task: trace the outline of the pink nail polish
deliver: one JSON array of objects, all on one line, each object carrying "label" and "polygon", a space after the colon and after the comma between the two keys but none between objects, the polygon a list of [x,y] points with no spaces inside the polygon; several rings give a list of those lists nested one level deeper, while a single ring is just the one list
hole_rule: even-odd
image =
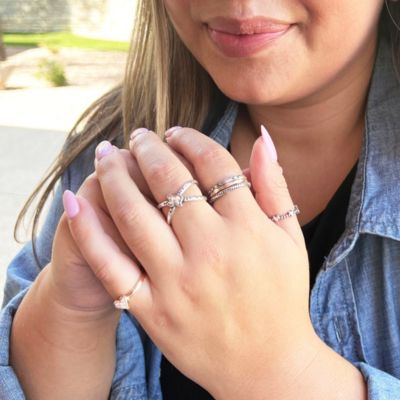
[{"label": "pink nail polish", "polygon": [[147,133],[150,131],[146,128],[139,128],[137,129],[136,129],[132,132],[130,136],[130,140],[132,140],[136,137],[142,134]]},{"label": "pink nail polish", "polygon": [[63,201],[64,209],[69,219],[73,219],[74,218],[79,214],[80,210],[79,204],[74,193],[68,190],[66,190],[63,195]]},{"label": "pink nail polish", "polygon": [[165,132],[165,138],[169,138],[170,137],[177,131],[183,128],[180,126],[175,126],[170,128]]},{"label": "pink nail polish", "polygon": [[106,156],[110,154],[114,151],[112,144],[108,141],[103,141],[97,146],[96,151],[96,157],[98,161],[99,161]]},{"label": "pink nail polish", "polygon": [[277,152],[274,144],[270,135],[264,125],[261,125],[261,131],[264,143],[271,160],[275,162],[278,160]]}]

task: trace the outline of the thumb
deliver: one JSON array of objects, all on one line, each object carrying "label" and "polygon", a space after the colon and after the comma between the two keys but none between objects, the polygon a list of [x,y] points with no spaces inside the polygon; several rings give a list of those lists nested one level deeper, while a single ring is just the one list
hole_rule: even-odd
[{"label": "thumb", "polygon": [[[277,153],[272,140],[266,128],[263,125],[261,128],[262,136],[255,141],[250,160],[250,170],[252,185],[257,203],[267,216],[270,218],[277,215],[283,215],[294,210],[295,206],[289,192],[282,168],[277,161]],[[276,224],[285,230],[297,244],[304,246],[304,238],[296,215],[289,217],[287,214],[286,218],[276,222]]]}]

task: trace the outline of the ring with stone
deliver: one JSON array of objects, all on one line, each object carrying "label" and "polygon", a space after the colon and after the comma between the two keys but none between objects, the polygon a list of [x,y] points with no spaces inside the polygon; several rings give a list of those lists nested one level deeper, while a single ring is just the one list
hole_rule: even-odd
[{"label": "ring with stone", "polygon": [[129,302],[134,294],[139,290],[142,285],[145,278],[145,275],[142,273],[135,284],[131,290],[127,295],[123,295],[121,296],[116,300],[113,302],[115,308],[123,310],[129,310]]},{"label": "ring with stone", "polygon": [[288,211],[282,214],[276,214],[270,217],[269,218],[275,223],[300,214],[300,211],[297,205],[294,205],[294,207]]}]

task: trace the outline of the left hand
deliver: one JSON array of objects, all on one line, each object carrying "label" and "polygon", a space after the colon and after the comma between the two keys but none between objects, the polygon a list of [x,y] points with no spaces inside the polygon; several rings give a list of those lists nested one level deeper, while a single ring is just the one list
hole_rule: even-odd
[{"label": "left hand", "polygon": [[[257,393],[262,398],[268,398],[268,394],[288,390],[311,362],[320,348],[320,342],[311,325],[308,308],[309,285],[308,260],[301,229],[296,216],[274,224],[267,216],[285,212],[293,207],[279,164],[270,158],[260,137],[255,143],[250,164],[250,170],[255,198],[249,190],[244,188],[228,193],[211,205],[204,201],[186,203],[176,211],[170,227],[160,211],[144,197],[130,177],[124,159],[117,150],[96,162],[96,171],[108,209],[114,222],[130,250],[138,259],[146,274],[146,286],[134,295],[130,303],[130,310],[163,353],[182,372],[205,388],[216,398],[250,398],[249,393]],[[130,148],[156,201],[161,203],[168,194],[174,193],[187,181],[193,179],[191,173],[165,143],[153,133],[143,133],[133,137]],[[168,138],[168,144],[192,165],[201,187],[207,189],[228,176],[241,174],[241,169],[229,152],[204,135],[192,129],[182,128]],[[128,292],[135,282],[126,282],[117,274],[108,276],[103,283],[114,299]],[[102,245],[102,269],[114,250],[107,240]],[[87,259],[90,266],[96,271],[98,259]],[[139,269],[135,261],[124,260],[133,269]],[[188,194],[200,194],[198,187],[192,187]],[[90,256],[91,252],[81,248],[82,253]]]}]

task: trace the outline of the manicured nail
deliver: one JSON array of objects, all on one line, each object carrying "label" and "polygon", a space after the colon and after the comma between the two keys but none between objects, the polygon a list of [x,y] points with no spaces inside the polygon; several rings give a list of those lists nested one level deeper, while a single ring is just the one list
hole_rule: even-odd
[{"label": "manicured nail", "polygon": [[271,160],[275,162],[278,160],[277,152],[274,144],[270,135],[264,125],[261,125],[261,131],[264,143],[266,147],[268,155],[269,155]]},{"label": "manicured nail", "polygon": [[169,138],[170,137],[177,131],[183,128],[180,126],[175,126],[170,128],[165,132],[165,138]]},{"label": "manicured nail", "polygon": [[131,133],[130,138],[130,140],[132,140],[136,137],[142,134],[147,133],[150,131],[146,128],[139,128],[135,130]]},{"label": "manicured nail", "polygon": [[75,218],[78,214],[79,214],[80,210],[79,204],[74,193],[68,190],[66,190],[63,195],[63,201],[64,209],[68,218],[71,219]]},{"label": "manicured nail", "polygon": [[103,141],[97,146],[96,151],[96,157],[98,161],[99,161],[106,156],[110,154],[114,151],[114,149],[112,145],[109,141]]}]

